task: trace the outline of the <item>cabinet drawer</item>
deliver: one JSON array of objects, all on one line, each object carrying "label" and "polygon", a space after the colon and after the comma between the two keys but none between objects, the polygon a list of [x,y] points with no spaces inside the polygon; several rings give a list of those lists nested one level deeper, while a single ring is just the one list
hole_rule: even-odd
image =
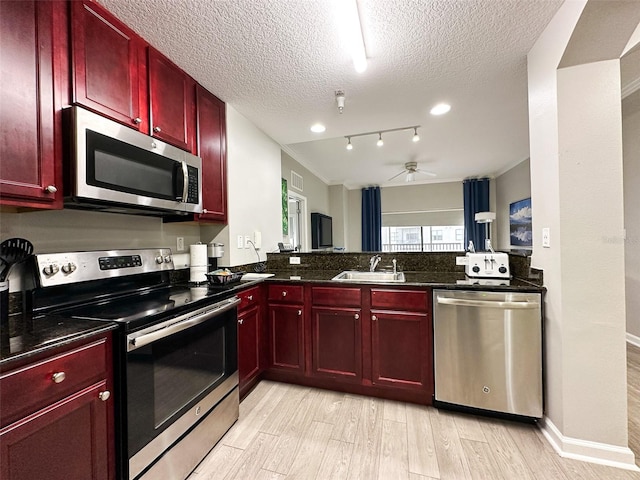
[{"label": "cabinet drawer", "polygon": [[106,341],[102,339],[95,342],[18,369],[7,372],[0,377],[0,403],[2,407],[0,417],[0,424],[5,425],[26,415],[55,402],[97,381],[106,378]]},{"label": "cabinet drawer", "polygon": [[268,290],[268,297],[269,301],[274,301],[292,303],[303,303],[303,286],[297,285],[280,284],[278,285],[269,285]]},{"label": "cabinet drawer", "polygon": [[361,288],[347,288],[325,287],[312,287],[312,301],[313,305],[332,306],[345,306],[360,307],[361,303]]},{"label": "cabinet drawer", "polygon": [[404,311],[411,311],[428,312],[428,296],[426,291],[403,290],[387,289],[371,289],[371,307],[381,309],[390,309]]},{"label": "cabinet drawer", "polygon": [[260,298],[260,287],[253,287],[237,294],[238,298],[240,298],[240,303],[238,306],[238,311],[244,310],[259,304]]}]

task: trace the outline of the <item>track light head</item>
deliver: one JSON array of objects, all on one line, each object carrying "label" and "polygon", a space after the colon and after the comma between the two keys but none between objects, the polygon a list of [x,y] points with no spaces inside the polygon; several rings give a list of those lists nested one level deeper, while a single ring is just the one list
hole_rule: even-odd
[{"label": "track light head", "polygon": [[413,142],[418,142],[420,140],[420,136],[419,136],[417,131],[417,127],[414,127],[414,135],[412,139]]},{"label": "track light head", "polygon": [[346,146],[347,151],[348,150],[352,150],[353,148],[353,146],[351,142],[351,138],[347,136],[348,142]]},{"label": "track light head", "polygon": [[382,139],[382,134],[380,131],[379,136],[379,138],[377,142],[377,146],[380,147],[384,145],[384,143]]}]

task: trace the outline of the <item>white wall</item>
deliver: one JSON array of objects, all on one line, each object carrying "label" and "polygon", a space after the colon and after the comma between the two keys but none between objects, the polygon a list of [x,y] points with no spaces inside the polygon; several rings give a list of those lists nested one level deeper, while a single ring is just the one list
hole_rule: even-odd
[{"label": "white wall", "polygon": [[335,247],[343,247],[348,250],[350,246],[348,242],[349,222],[348,214],[349,210],[349,192],[344,185],[333,185],[329,187],[329,213],[333,219],[333,242]]},{"label": "white wall", "polygon": [[637,293],[640,289],[640,217],[638,213],[640,202],[640,90],[623,100],[623,138],[625,225],[626,233],[625,266],[626,303],[627,315],[627,332],[635,337],[635,342],[640,342],[640,297]]},{"label": "white wall", "polygon": [[[325,214],[329,214],[329,186],[304,167],[284,151],[281,151],[281,170],[282,178],[286,179],[290,191],[297,193],[306,197],[308,213],[317,212]],[[291,187],[291,172],[292,170],[303,177],[303,192]],[[308,222],[310,225],[310,216]]]},{"label": "white wall", "polygon": [[228,212],[228,226],[224,228],[214,226],[202,227],[201,237],[203,242],[215,241],[225,244],[225,255],[219,260],[218,265],[232,266],[255,263],[258,259],[253,248],[237,248],[237,235],[250,236],[253,241],[254,231],[260,231],[262,235],[262,245],[259,252],[260,260],[266,260],[266,252],[275,251],[282,238],[281,213],[281,151],[279,145],[238,112],[231,105],[227,105],[227,138]]},{"label": "white wall", "polygon": [[[627,430],[624,271],[624,251],[622,242],[608,242],[605,235],[622,238],[623,223],[620,70],[618,59],[557,69],[586,4],[585,0],[564,3],[528,55],[530,139],[531,151],[531,187],[534,239],[532,266],[543,269],[547,289],[545,314],[546,378],[546,408],[545,431],[557,449],[569,456],[585,456],[603,462],[617,463],[632,468],[635,459],[627,444]],[[551,228],[551,248],[541,248],[541,227]],[[585,267],[584,258],[589,258],[589,267]]]},{"label": "white wall", "polygon": [[526,159],[496,178],[495,181],[496,205],[496,225],[493,235],[495,242],[494,247],[501,250],[510,250],[510,236],[509,213],[510,203],[531,197],[531,189],[530,160]]}]

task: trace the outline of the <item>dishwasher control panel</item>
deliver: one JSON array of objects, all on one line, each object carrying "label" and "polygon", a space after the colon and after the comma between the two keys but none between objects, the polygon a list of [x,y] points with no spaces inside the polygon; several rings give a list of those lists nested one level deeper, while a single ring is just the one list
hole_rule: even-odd
[{"label": "dishwasher control panel", "polygon": [[486,252],[474,253],[468,252],[466,256],[465,272],[467,276],[475,278],[510,278],[509,260],[507,253],[498,253]]}]

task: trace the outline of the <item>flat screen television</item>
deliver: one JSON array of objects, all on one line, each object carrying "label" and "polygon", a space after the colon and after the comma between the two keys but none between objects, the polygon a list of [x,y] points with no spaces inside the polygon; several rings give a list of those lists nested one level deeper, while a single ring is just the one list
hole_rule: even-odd
[{"label": "flat screen television", "polygon": [[311,225],[312,245],[312,249],[318,249],[331,247],[333,246],[332,227],[332,217],[319,213],[311,213]]}]

